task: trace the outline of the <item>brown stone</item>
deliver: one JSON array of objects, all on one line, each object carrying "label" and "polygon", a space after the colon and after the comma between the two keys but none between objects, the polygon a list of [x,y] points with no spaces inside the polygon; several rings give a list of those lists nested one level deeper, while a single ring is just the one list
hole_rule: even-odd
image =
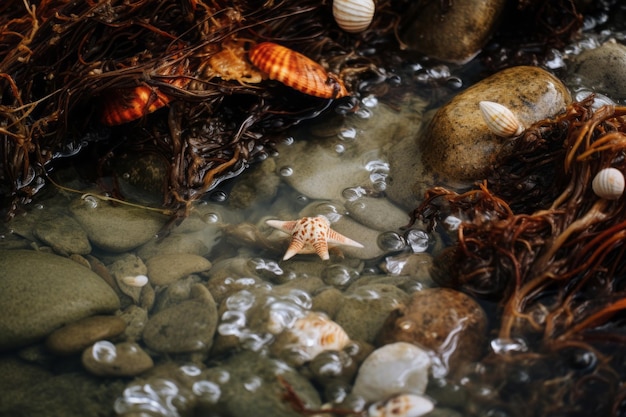
[{"label": "brown stone", "polygon": [[379,344],[386,344],[398,342],[409,342],[432,350],[440,356],[444,365],[451,371],[457,370],[460,364],[477,360],[482,354],[485,342],[487,319],[485,314],[479,304],[466,294],[446,288],[433,288],[413,293],[409,301],[403,306],[391,312],[382,328],[378,338]]},{"label": "brown stone", "polygon": [[76,321],[58,329],[49,335],[45,343],[47,348],[52,352],[58,355],[69,355],[81,352],[94,343],[99,340],[112,338],[124,332],[126,325],[125,321],[119,317],[115,316],[92,316]]},{"label": "brown stone", "polygon": [[485,178],[497,154],[503,147],[507,141],[489,131],[480,111],[479,102],[484,100],[499,103],[509,108],[525,127],[545,118],[551,117],[563,111],[571,101],[571,97],[566,87],[555,77],[541,68],[525,66],[518,66],[501,71],[479,82],[456,96],[437,111],[420,140],[419,144],[422,151],[422,159],[425,169],[441,177],[445,182],[466,181],[471,182]]},{"label": "brown stone", "polygon": [[419,2],[419,9],[404,32],[404,40],[409,47],[431,57],[445,61],[461,64],[470,60],[479,53],[488,40],[496,26],[505,4],[505,0],[465,0],[454,2],[446,11],[442,7],[442,2],[437,1]]}]

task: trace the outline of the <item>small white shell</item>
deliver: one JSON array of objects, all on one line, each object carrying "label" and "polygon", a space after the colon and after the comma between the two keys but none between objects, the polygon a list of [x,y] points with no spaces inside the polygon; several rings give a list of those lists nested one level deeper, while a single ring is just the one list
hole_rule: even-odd
[{"label": "small white shell", "polygon": [[506,107],[498,103],[487,101],[481,101],[479,104],[482,115],[484,120],[491,132],[500,137],[508,138],[518,136],[523,132],[524,128],[515,115]]},{"label": "small white shell", "polygon": [[367,417],[418,417],[426,414],[433,410],[434,406],[433,402],[423,396],[411,394],[402,394],[385,401],[377,402],[371,405],[368,409]]},{"label": "small white shell", "polygon": [[134,276],[126,276],[122,277],[122,279],[123,283],[129,286],[134,287],[141,287],[145,286],[148,282],[148,277],[145,275],[138,275]]},{"label": "small white shell", "polygon": [[624,192],[625,184],[624,174],[616,168],[606,168],[599,171],[594,178],[592,182],[592,188],[594,192],[598,197],[609,200],[615,200],[620,198]]},{"label": "small white shell", "polygon": [[375,11],[375,5],[373,0],[333,0],[333,15],[339,27],[345,31],[351,33],[356,33],[361,32],[367,29],[372,21]]},{"label": "small white shell", "polygon": [[403,341],[385,345],[375,350],[365,359],[360,368],[353,386],[352,395],[359,397],[368,402],[383,401],[393,396],[401,394],[409,394],[422,395],[427,386],[431,361],[427,352],[415,345]]}]

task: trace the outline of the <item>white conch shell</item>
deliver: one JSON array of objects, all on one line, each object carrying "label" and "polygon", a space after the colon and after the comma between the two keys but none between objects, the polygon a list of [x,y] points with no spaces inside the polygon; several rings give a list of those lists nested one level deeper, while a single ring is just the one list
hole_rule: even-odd
[{"label": "white conch shell", "polygon": [[595,194],[601,198],[609,200],[615,200],[620,198],[624,192],[625,184],[625,178],[621,171],[615,168],[604,168],[597,173],[592,182],[592,188]]},{"label": "white conch shell", "polygon": [[368,28],[373,18],[375,10],[375,5],[373,0],[333,0],[333,15],[339,27],[345,31],[351,33],[356,33],[361,32]]},{"label": "white conch shell", "polygon": [[524,128],[515,115],[506,107],[498,103],[487,101],[482,101],[478,103],[484,120],[491,132],[501,137],[508,138],[518,136],[523,132]]},{"label": "white conch shell", "polygon": [[368,409],[367,417],[417,417],[422,416],[430,412],[434,409],[434,405],[432,401],[420,395],[408,394],[401,394],[390,399],[372,404]]}]

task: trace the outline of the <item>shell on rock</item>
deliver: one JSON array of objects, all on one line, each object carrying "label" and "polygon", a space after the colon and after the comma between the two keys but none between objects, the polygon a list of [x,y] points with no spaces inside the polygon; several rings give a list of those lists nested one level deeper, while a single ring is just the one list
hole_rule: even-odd
[{"label": "shell on rock", "polygon": [[374,403],[368,409],[367,417],[418,417],[426,414],[434,409],[434,404],[429,399],[419,395],[409,394],[401,394],[388,400]]},{"label": "shell on rock", "polygon": [[609,167],[601,170],[597,173],[592,182],[592,188],[594,192],[598,197],[609,200],[615,200],[620,198],[624,192],[625,184],[625,178],[621,171],[615,168]]},{"label": "shell on rock", "polygon": [[285,331],[278,336],[273,350],[279,350],[278,355],[285,353],[292,357],[292,362],[298,365],[309,361],[316,357],[319,353],[329,350],[341,350],[350,342],[350,338],[342,327],[327,317],[324,313],[316,312],[310,312],[303,317],[296,320],[291,328]]},{"label": "shell on rock", "polygon": [[373,0],[333,0],[333,15],[338,26],[343,30],[350,33],[356,33],[361,32],[367,29],[371,23],[375,12],[375,5]]},{"label": "shell on rock", "polygon": [[518,136],[523,132],[524,128],[520,121],[518,119],[507,107],[495,102],[487,101],[481,101],[479,104],[480,109],[484,120],[491,132],[500,137],[508,138]]},{"label": "shell on rock", "polygon": [[305,94],[322,98],[339,98],[349,95],[343,83],[336,75],[329,73],[320,65],[306,56],[283,46],[269,42],[263,42],[252,47],[249,52],[250,61],[262,71],[266,73],[270,79],[278,81]]}]

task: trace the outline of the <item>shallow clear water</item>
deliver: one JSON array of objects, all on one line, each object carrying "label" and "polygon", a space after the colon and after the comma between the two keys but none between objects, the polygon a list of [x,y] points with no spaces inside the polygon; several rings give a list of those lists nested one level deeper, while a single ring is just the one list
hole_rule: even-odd
[{"label": "shallow clear water", "polygon": [[[208,272],[197,273],[156,290],[154,305],[147,306],[128,298],[122,298],[123,310],[137,304],[153,313],[189,299],[196,283],[209,289],[218,305],[219,320],[212,351],[168,354],[147,349],[157,364],[148,377],[99,379],[86,376],[78,357],[58,359],[36,346],[2,356],[6,364],[18,357],[29,364],[32,375],[17,384],[25,397],[11,402],[8,413],[34,409],[29,403],[46,394],[32,389],[38,377],[48,380],[63,378],[63,389],[75,382],[75,391],[61,393],[56,403],[61,411],[74,396],[82,396],[84,402],[98,404],[96,415],[106,415],[112,410],[121,415],[154,416],[203,415],[245,415],[259,409],[281,410],[282,415],[299,415],[281,399],[281,385],[273,379],[277,372],[285,375],[306,404],[314,409],[324,402],[344,402],[340,408],[363,406],[359,401],[348,397],[354,372],[345,362],[360,362],[373,341],[358,341],[338,352],[328,353],[305,367],[300,364],[302,353],[278,344],[278,334],[311,311],[332,310],[319,295],[332,288],[355,300],[371,302],[388,296],[356,283],[393,285],[408,294],[434,285],[427,272],[417,268],[406,275],[408,258],[423,255],[426,266],[430,255],[444,247],[450,236],[433,236],[416,227],[404,232],[399,228],[409,221],[408,207],[399,207],[384,197],[389,169],[386,151],[397,141],[416,132],[427,104],[417,94],[404,100],[398,113],[373,96],[363,97],[359,111],[344,118],[332,115],[299,127],[281,137],[277,155],[258,163],[243,175],[211,192],[165,240],[180,236],[202,242],[213,265]],[[311,255],[298,255],[291,261],[282,261],[287,236],[264,225],[267,219],[291,220],[319,214],[326,215],[338,231],[362,243],[366,248],[342,248],[345,259],[333,253],[330,263]],[[3,232],[3,248],[43,246],[28,231],[42,216],[66,214],[68,204],[109,204],[62,191],[45,194]],[[426,394],[436,399],[443,415],[456,415],[454,410],[472,409],[464,403],[463,382],[454,385],[433,377]],[[596,46],[611,35],[624,41],[625,33],[615,31],[590,34],[551,57],[544,65],[558,72],[566,65],[566,57]],[[452,75],[440,68],[408,70],[408,76],[426,78],[472,79],[470,66],[452,69]],[[494,339],[489,343],[494,352],[524,351],[523,342]],[[91,254],[108,266],[122,255],[96,249]],[[473,395],[487,401],[495,387],[472,385]],[[80,183],[70,170],[58,176],[66,187],[79,188]],[[136,190],[135,201],[154,206],[158,200]],[[589,86],[579,85],[575,78],[567,80],[573,92],[582,95]],[[387,128],[395,123],[407,128],[400,132]],[[467,375],[479,374],[476,363]],[[447,87],[441,90],[448,96],[456,91]],[[390,206],[378,210],[381,200]],[[450,218],[450,230],[454,230],[454,218]],[[125,191],[132,194],[134,189],[127,185]],[[494,306],[483,305],[489,311]]]}]

